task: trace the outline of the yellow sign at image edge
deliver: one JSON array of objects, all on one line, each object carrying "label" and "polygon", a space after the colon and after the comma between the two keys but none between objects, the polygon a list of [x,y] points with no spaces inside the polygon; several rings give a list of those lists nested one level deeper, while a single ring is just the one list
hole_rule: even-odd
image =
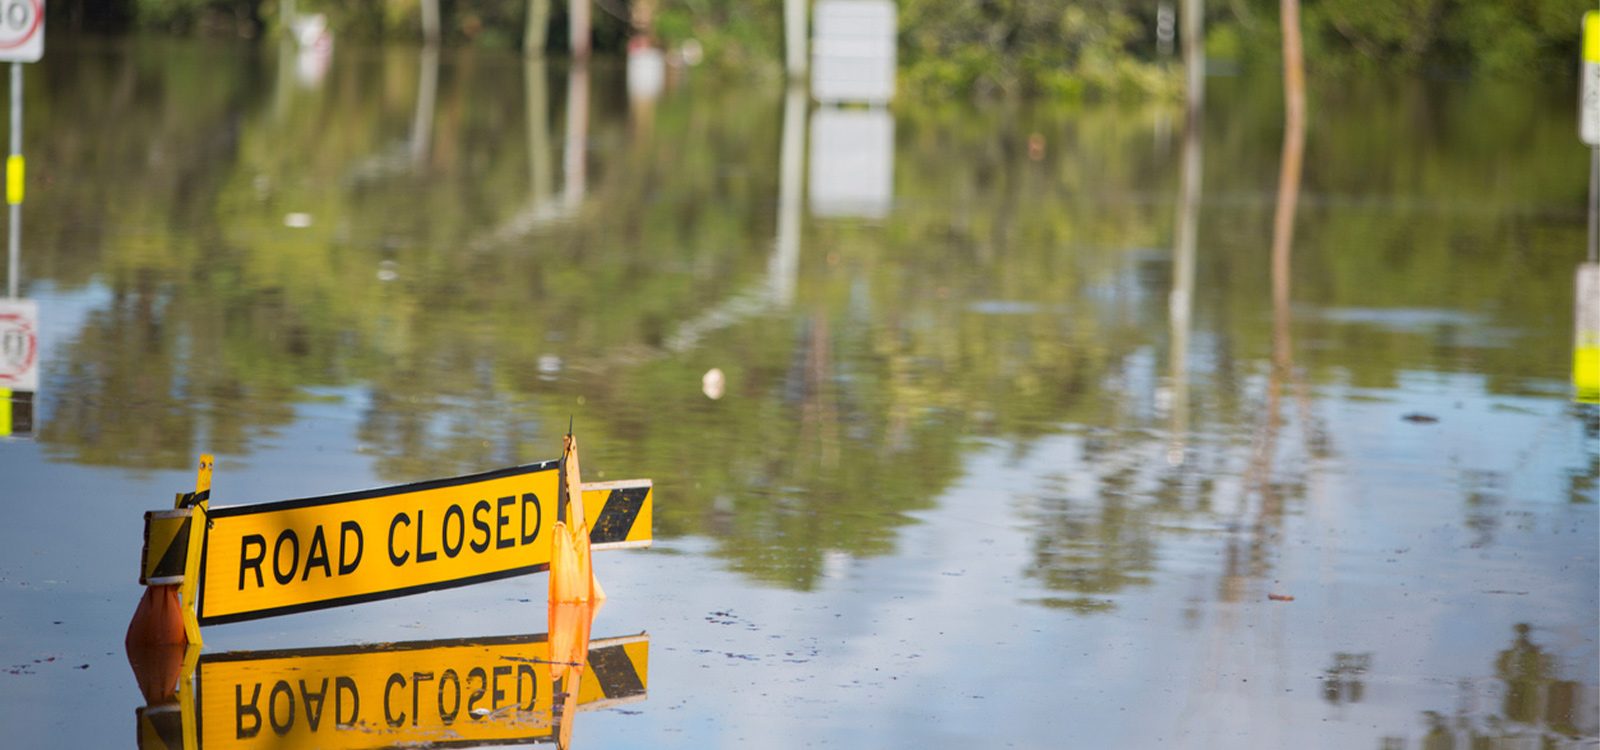
[{"label": "yellow sign at image edge", "polygon": [[1584,14],[1583,27],[1583,60],[1587,62],[1600,63],[1600,12],[1590,11]]}]

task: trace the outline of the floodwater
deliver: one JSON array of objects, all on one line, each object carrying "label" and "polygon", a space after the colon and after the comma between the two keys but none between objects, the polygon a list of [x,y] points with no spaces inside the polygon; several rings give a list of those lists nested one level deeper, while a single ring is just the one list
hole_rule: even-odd
[{"label": "floodwater", "polygon": [[[670,71],[660,93],[612,61],[577,70],[502,55],[336,48],[328,59],[216,44],[61,44],[27,71],[21,295],[37,301],[41,369],[31,437],[0,444],[0,724],[8,747],[134,746],[144,700],[121,646],[137,598],[143,516],[192,486],[199,454],[216,453],[213,505],[253,503],[438,478],[555,458],[570,418],[582,442],[585,480],[654,479],[654,547],[595,556],[609,599],[591,629],[596,639],[647,633],[648,667],[630,701],[577,713],[571,739],[577,747],[1065,747],[1594,748],[1600,741],[1599,411],[1573,391],[1574,278],[1585,251],[1586,152],[1576,137],[1575,88],[1439,81],[1345,81],[1313,88],[1291,235],[1274,235],[1285,134],[1277,79],[1213,76],[1199,123],[1188,126],[1181,105],[979,106],[902,97],[887,109],[822,110],[781,88]],[[538,642],[547,625],[542,574],[392,600],[206,628],[205,656],[456,639]],[[225,699],[200,705],[202,734],[263,726]],[[268,727],[286,728],[296,695],[266,693]],[[340,747],[373,740],[324,726],[307,745]],[[366,694],[363,712],[415,706]]]}]

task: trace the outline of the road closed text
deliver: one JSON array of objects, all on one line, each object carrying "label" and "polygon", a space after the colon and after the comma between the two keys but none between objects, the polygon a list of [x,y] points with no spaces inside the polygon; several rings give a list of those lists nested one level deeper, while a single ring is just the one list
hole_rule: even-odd
[{"label": "road closed text", "polygon": [[492,644],[464,644],[414,650],[380,651],[330,649],[299,655],[286,655],[257,660],[201,661],[199,672],[202,747],[381,747],[444,740],[503,741],[513,739],[532,740],[547,734],[551,725],[551,678],[545,641]]},{"label": "road closed text", "polygon": [[554,522],[558,474],[553,464],[522,468],[522,473],[503,472],[378,491],[255,506],[213,509],[206,539],[200,615],[202,622],[222,622],[377,598],[530,572],[549,563],[548,533]]}]

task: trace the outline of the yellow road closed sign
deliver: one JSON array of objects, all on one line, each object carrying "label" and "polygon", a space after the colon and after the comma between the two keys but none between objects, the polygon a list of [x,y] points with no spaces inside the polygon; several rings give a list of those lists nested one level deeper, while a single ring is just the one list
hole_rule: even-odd
[{"label": "yellow road closed sign", "polygon": [[[401,596],[547,570],[557,509],[559,460],[476,474],[379,489],[253,505],[210,507],[200,574],[198,615],[200,624],[224,623]],[[647,546],[651,537],[651,483],[647,480],[584,486],[583,499],[594,548]]]}]

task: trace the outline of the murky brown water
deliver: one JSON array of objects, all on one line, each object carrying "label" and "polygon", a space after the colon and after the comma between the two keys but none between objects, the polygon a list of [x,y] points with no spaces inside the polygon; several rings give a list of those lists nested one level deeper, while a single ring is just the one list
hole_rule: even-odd
[{"label": "murky brown water", "polygon": [[[1212,79],[1202,127],[1188,132],[1178,107],[971,107],[904,96],[889,110],[821,111],[773,86],[675,76],[658,100],[629,99],[620,65],[577,71],[504,57],[338,48],[329,64],[217,46],[136,43],[55,47],[28,75],[22,294],[39,302],[43,364],[33,438],[0,443],[0,727],[16,747],[130,746],[142,700],[121,648],[135,601],[142,515],[189,486],[198,453],[217,453],[213,503],[231,505],[413,481],[556,457],[570,416],[585,444],[585,478],[654,477],[656,548],[597,557],[609,597],[595,637],[649,633],[648,699],[583,713],[573,731],[577,746],[1134,747],[1594,747],[1600,739],[1599,411],[1572,398],[1573,278],[1584,251],[1586,174],[1570,90],[1438,82],[1347,82],[1315,89],[1283,303],[1274,305],[1271,257],[1283,125],[1275,80]],[[543,575],[207,630],[206,653],[542,634]]]}]

